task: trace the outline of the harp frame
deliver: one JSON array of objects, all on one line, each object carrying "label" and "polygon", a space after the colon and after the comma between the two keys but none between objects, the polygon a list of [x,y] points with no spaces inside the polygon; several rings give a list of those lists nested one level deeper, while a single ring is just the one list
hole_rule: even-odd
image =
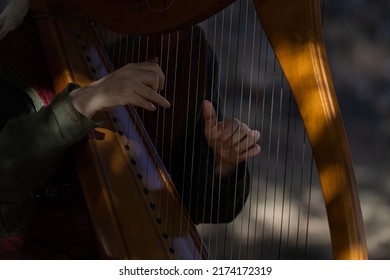
[{"label": "harp frame", "polygon": [[[367,250],[363,222],[355,176],[347,138],[342,119],[327,60],[321,22],[320,0],[253,0],[258,16],[272,46],[292,90],[310,142],[318,170],[329,223],[334,259],[367,259]],[[196,23],[210,16],[233,2],[229,0],[201,1],[177,0],[172,2],[167,9],[151,11],[148,5],[157,1],[139,1],[116,0],[109,1],[77,0],[79,6],[89,11],[92,17],[118,32],[133,34],[146,34],[170,31],[187,25]],[[91,81],[88,65],[82,65],[76,62],[80,57],[79,50],[72,51],[76,58],[71,58],[62,51],[71,47],[63,38],[57,37],[60,33],[67,41],[79,44],[64,31],[70,26],[49,18],[42,18],[37,20],[39,28],[45,37],[49,34],[53,35],[55,48],[45,43],[49,58],[59,57],[60,64],[51,67],[57,91],[61,89],[68,83],[74,81],[84,86]],[[123,233],[118,232],[119,228],[114,226],[113,232],[103,234],[100,238],[102,244],[114,236],[115,243],[104,254],[110,258],[135,258],[122,250],[124,240]],[[80,168],[92,161],[96,164],[95,173],[99,174],[99,161],[96,156],[95,145],[98,135],[94,135],[88,141],[89,151],[84,160],[79,160]],[[33,0],[35,14],[52,14],[53,10]],[[98,207],[92,207],[107,219],[109,225],[115,219],[111,208],[105,213]],[[107,8],[127,13],[128,22],[124,23],[117,14],[109,13]],[[201,242],[196,240],[194,247],[200,248],[199,254],[205,257]],[[106,195],[103,190],[98,200],[107,201]],[[62,10],[64,6],[58,5],[54,12]],[[108,123],[113,123],[106,115],[103,120]],[[109,135],[113,132],[103,131],[103,135]],[[80,69],[89,74],[80,74]],[[91,180],[90,175],[86,175],[87,181]],[[103,180],[97,176],[94,181]],[[87,186],[92,182],[85,182]],[[113,139],[119,136],[113,135]]]}]

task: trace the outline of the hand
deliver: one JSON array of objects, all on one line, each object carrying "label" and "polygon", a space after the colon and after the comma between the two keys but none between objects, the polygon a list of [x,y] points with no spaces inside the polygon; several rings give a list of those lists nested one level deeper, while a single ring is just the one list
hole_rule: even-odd
[{"label": "hand", "polygon": [[215,171],[222,175],[227,175],[234,170],[238,163],[242,162],[259,154],[261,149],[259,145],[256,143],[260,138],[260,132],[256,130],[251,130],[247,125],[236,119],[229,119],[219,122],[217,120],[215,110],[211,102],[206,100],[203,102],[203,116],[205,124],[204,132],[206,140],[215,153],[217,161],[216,162]]},{"label": "hand", "polygon": [[123,105],[132,104],[143,108],[152,111],[156,109],[155,104],[166,108],[170,108],[170,103],[162,96],[157,91],[164,89],[165,77],[161,69],[155,61],[150,61],[146,62],[129,64],[123,67],[99,80],[94,82],[89,85],[71,92],[70,95],[76,108],[84,115],[90,118],[97,112],[103,110],[108,110],[119,105]]},{"label": "hand", "polygon": [[8,5],[3,11],[0,15],[0,39],[3,39],[8,33],[9,32],[15,29],[22,23],[25,16],[29,8],[29,0],[12,0],[10,1],[8,0],[9,4]]}]

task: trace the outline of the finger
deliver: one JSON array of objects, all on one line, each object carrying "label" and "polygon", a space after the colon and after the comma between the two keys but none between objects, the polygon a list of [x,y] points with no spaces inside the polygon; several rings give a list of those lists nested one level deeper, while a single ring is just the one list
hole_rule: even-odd
[{"label": "finger", "polygon": [[160,77],[157,73],[150,71],[144,70],[140,70],[137,72],[137,76],[139,79],[141,81],[146,85],[153,89],[155,92],[159,91],[160,87]]},{"label": "finger", "polygon": [[240,154],[239,153],[238,159],[239,164],[240,162],[245,161],[256,156],[261,153],[261,149],[260,145],[256,144],[252,146],[245,151]]},{"label": "finger", "polygon": [[165,76],[163,72],[157,63],[151,62],[143,62],[138,65],[139,69],[152,72],[156,74],[157,74],[158,85],[158,89],[162,90],[164,89],[165,81]]},{"label": "finger", "polygon": [[236,121],[229,126],[233,126],[224,130],[223,136],[222,140],[224,141],[224,147],[226,148],[231,147],[236,145],[246,137],[251,131],[247,125],[236,120]]},{"label": "finger", "polygon": [[126,103],[131,104],[132,104],[138,107],[145,109],[149,111],[154,111],[156,110],[156,106],[155,105],[144,98],[143,98],[139,95],[136,94],[131,97],[131,101]]},{"label": "finger", "polygon": [[[157,92],[155,91],[151,88],[142,83],[138,84],[134,86],[134,91],[140,98],[145,100],[149,104],[148,106],[150,109],[154,109],[149,105],[152,103],[154,103],[164,108],[168,108],[170,107],[170,103],[161,95]],[[143,101],[142,104],[146,104]]]},{"label": "finger", "polygon": [[256,143],[260,138],[260,132],[256,130],[252,130],[235,146],[234,150],[239,153],[245,152],[249,147],[251,147],[256,144]]}]

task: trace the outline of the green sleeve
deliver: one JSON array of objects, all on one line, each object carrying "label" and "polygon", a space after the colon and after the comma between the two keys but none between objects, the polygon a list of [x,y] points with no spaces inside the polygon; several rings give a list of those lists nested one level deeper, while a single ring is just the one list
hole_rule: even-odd
[{"label": "green sleeve", "polygon": [[74,107],[68,94],[76,86],[70,85],[60,95],[56,96],[52,103],[36,112],[31,114],[25,114],[17,118],[10,120],[4,127],[0,134],[0,202],[10,202],[17,201],[28,196],[31,192],[42,186],[53,173],[58,166],[66,149],[87,134],[90,129],[96,126],[94,122],[82,116]]},{"label": "green sleeve", "polygon": [[[95,123],[78,112],[71,101],[69,94],[77,85],[70,84],[62,93],[55,97],[50,105],[41,107],[38,111],[23,114],[17,117],[12,117],[6,122],[0,133],[0,230],[5,231],[14,227],[23,220],[28,208],[30,194],[43,186],[46,181],[54,174],[69,147],[88,134],[89,130],[96,127]],[[7,117],[2,115],[3,119]]]}]

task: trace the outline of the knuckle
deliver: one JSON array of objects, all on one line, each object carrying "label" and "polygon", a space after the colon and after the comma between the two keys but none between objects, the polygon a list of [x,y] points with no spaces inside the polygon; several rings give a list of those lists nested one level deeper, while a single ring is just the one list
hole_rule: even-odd
[{"label": "knuckle", "polygon": [[246,133],[250,132],[250,130],[248,126],[244,123],[240,123],[240,129],[241,131]]},{"label": "knuckle", "polygon": [[160,78],[159,74],[154,72],[153,72],[152,76],[153,74],[152,78],[154,81],[154,82],[158,83]]},{"label": "knuckle", "polygon": [[155,96],[155,92],[152,88],[148,87],[147,86],[146,93],[146,97],[150,99],[154,97]]}]

